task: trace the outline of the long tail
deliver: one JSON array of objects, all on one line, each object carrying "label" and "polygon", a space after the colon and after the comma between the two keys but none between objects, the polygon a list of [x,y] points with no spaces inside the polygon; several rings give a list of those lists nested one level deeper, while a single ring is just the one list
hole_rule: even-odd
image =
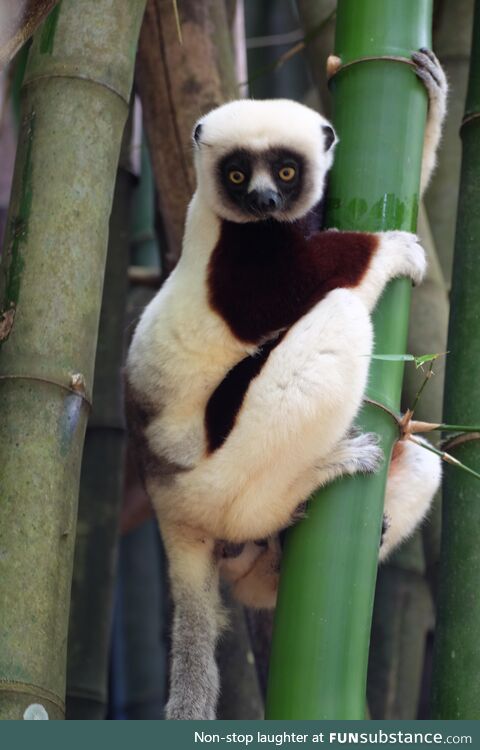
[{"label": "long tail", "polygon": [[219,678],[215,655],[215,647],[224,622],[219,593],[218,572],[214,557],[214,542],[200,533],[182,526],[162,526],[162,533],[169,562],[169,573],[174,604],[169,700],[166,709],[166,719],[193,720],[214,719],[219,690]]}]

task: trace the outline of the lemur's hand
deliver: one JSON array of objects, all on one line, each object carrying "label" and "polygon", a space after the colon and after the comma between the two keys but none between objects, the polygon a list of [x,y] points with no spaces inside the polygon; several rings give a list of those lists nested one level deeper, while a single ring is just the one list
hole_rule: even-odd
[{"label": "lemur's hand", "polygon": [[415,285],[420,284],[424,277],[427,265],[425,252],[416,235],[412,233],[403,231],[394,230],[380,233],[384,250],[384,257],[386,261],[388,257],[391,259],[392,272],[390,277],[399,276],[406,276],[412,279]]},{"label": "lemur's hand", "polygon": [[448,88],[447,79],[439,61],[434,53],[430,50],[422,47],[419,51],[412,54],[412,59],[415,64],[415,70],[416,74],[423,82],[427,90],[429,98],[429,118],[434,114],[442,120],[445,114]]}]

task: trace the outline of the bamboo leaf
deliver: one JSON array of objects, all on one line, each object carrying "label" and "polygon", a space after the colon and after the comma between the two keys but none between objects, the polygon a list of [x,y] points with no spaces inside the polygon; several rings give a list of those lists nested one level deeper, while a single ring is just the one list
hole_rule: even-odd
[{"label": "bamboo leaf", "polygon": [[418,359],[411,354],[373,354],[370,359],[377,360],[398,362],[412,362]]},{"label": "bamboo leaf", "polygon": [[371,359],[376,360],[399,362],[415,362],[417,369],[422,367],[425,364],[435,361],[441,356],[445,356],[447,352],[428,354],[417,356],[410,354],[380,354],[376,353],[371,355]]}]

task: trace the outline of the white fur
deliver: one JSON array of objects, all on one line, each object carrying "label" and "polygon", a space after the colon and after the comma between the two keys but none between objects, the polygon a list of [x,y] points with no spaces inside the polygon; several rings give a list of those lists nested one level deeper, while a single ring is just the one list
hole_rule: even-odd
[{"label": "white fur", "polygon": [[[401,441],[396,447],[398,454],[392,461],[387,486],[384,510],[386,527],[380,551],[381,562],[403,541],[411,535],[428,512],[433,498],[439,487],[441,479],[441,464],[437,455],[422,447],[410,441]],[[416,437],[419,442],[428,445],[427,441]]]},{"label": "white fur", "polygon": [[304,201],[297,205],[295,215],[288,211],[278,214],[278,219],[287,221],[307,213],[319,200],[323,194],[326,176],[333,163],[334,144],[327,152],[324,147],[324,136],[321,129],[323,124],[331,128],[331,124],[318,113],[299,103],[282,99],[261,101],[245,99],[228,103],[214,110],[198,121],[197,126],[201,125],[199,148],[195,149],[198,191],[206,200],[217,216],[236,222],[252,221],[252,217],[248,217],[226,204],[216,190],[215,165],[219,157],[240,146],[259,152],[274,147],[290,148],[305,156],[308,162],[312,186]]},{"label": "white fur", "polygon": [[[237,543],[271,536],[290,523],[297,507],[315,488],[344,473],[377,469],[382,455],[372,435],[348,436],[349,430],[363,401],[373,340],[370,314],[389,279],[405,274],[418,283],[425,272],[425,255],[415,236],[404,232],[381,232],[373,260],[357,288],[333,290],[289,329],[248,389],[235,424],[225,443],[210,455],[207,451],[204,418],[207,400],[231,368],[258,348],[237,339],[225,322],[209,305],[207,277],[209,260],[219,238],[222,218],[238,222],[253,220],[223,203],[214,172],[219,158],[238,146],[258,151],[272,147],[289,147],[301,153],[307,162],[308,185],[294,207],[274,216],[278,221],[290,221],[305,215],[322,197],[334,149],[325,150],[324,118],[297,102],[244,100],[222,106],[203,118],[195,154],[198,188],[189,206],[181,260],[163,287],[145,310],[134,335],[127,360],[127,375],[135,396],[147,399],[156,411],[145,432],[151,452],[172,462],[180,469],[174,477],[146,476],[146,483],[165,539],[176,606],[171,697],[167,714],[172,718],[212,718],[218,685],[214,656],[215,642],[222,625],[213,555],[217,538]],[[438,462],[431,458],[410,460],[411,446],[406,447],[407,470],[397,470],[387,492],[386,510],[391,519],[381,557],[412,529],[425,512],[439,476]],[[275,563],[279,551],[270,544],[268,554],[249,545],[240,561],[222,565],[234,582],[237,595],[256,606],[264,591],[270,605],[274,603]],[[188,632],[189,602],[196,603],[196,622],[205,622],[209,635],[205,642],[195,639],[197,690],[204,689],[202,700],[192,700],[192,689],[185,681],[188,660],[180,634]],[[267,585],[260,585],[256,572],[267,574]],[[252,180],[268,182],[268,176],[255,174]],[[199,688],[202,674],[207,676],[205,688]]]}]

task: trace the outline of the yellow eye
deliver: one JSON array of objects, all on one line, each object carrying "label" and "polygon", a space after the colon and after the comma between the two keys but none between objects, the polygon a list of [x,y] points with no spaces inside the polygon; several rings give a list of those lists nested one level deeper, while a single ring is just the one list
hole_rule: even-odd
[{"label": "yellow eye", "polygon": [[245,179],[245,177],[244,173],[239,170],[231,170],[228,175],[230,181],[236,185],[239,185],[243,183]]},{"label": "yellow eye", "polygon": [[286,182],[290,181],[295,177],[296,173],[296,171],[294,167],[288,166],[284,166],[279,170],[278,174],[281,180],[286,181]]}]

